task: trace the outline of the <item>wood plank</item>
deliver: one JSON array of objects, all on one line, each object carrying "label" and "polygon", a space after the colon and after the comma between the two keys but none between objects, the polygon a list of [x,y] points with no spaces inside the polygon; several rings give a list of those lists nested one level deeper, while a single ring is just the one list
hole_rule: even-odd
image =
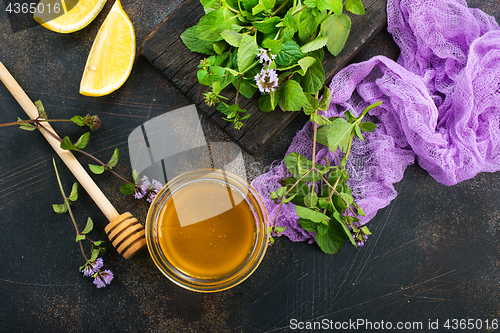
[{"label": "wood plank", "polygon": [[[204,13],[203,8],[198,0],[186,0],[181,4],[154,29],[143,42],[140,49],[142,55],[160,71],[183,93],[197,105],[198,109],[215,123],[246,151],[252,155],[256,155],[290,123],[298,114],[297,112],[284,112],[277,110],[267,113],[260,111],[258,107],[258,98],[257,93],[252,99],[248,100],[243,97],[239,97],[240,106],[247,109],[251,115],[240,130],[235,130],[231,124],[223,120],[221,115],[214,106],[210,107],[203,102],[203,93],[210,91],[209,87],[198,83],[196,74],[198,63],[206,56],[191,52],[185,47],[180,38],[180,34],[188,28],[196,24]],[[323,63],[327,85],[339,70],[348,64],[362,49],[386,24],[387,17],[386,12],[387,0],[363,0],[366,12],[363,16],[357,16],[349,13],[352,23],[350,35],[342,52],[336,58],[326,51]],[[234,101],[235,93],[235,88],[226,89],[224,96]]]}]

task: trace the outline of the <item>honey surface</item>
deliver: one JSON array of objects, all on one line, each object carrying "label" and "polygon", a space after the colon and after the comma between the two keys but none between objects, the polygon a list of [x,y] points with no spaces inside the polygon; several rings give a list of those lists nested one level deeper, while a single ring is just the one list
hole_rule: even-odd
[{"label": "honey surface", "polygon": [[234,190],[222,183],[207,180],[190,183],[178,190],[166,203],[161,213],[159,227],[159,243],[165,255],[171,264],[181,271],[190,276],[205,279],[221,277],[235,270],[248,256],[253,246],[256,232],[255,221],[251,209],[239,191]]}]

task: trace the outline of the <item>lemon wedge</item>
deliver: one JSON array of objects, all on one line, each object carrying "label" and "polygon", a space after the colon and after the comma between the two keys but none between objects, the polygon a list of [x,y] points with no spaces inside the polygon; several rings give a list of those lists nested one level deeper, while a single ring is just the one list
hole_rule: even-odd
[{"label": "lemon wedge", "polygon": [[107,1],[105,0],[40,0],[32,18],[46,28],[53,31],[61,33],[71,33],[82,29],[92,22],[102,9]]},{"label": "lemon wedge", "polygon": [[109,94],[122,86],[130,74],[133,64],[135,56],[135,33],[131,22],[121,6],[120,2],[116,0],[99,31],[95,39],[88,57],[85,67],[80,86],[80,94],[90,96],[101,96]]}]

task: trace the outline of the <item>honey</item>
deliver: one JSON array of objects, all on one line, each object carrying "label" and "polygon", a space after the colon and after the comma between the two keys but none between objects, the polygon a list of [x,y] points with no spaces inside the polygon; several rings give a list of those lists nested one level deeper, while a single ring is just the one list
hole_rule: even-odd
[{"label": "honey", "polygon": [[251,208],[245,198],[245,194],[229,185],[216,180],[201,180],[183,185],[166,201],[159,215],[158,232],[158,241],[164,255],[169,262],[180,271],[189,276],[200,279],[214,279],[223,277],[238,269],[251,253],[256,239],[256,222]]}]

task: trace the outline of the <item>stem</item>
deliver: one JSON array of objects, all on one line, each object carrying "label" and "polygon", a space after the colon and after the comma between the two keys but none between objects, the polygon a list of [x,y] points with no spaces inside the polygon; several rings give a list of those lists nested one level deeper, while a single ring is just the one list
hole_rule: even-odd
[{"label": "stem", "polygon": [[4,127],[17,125],[25,123],[35,123],[39,126],[39,122],[72,122],[72,120],[70,119],[51,119],[37,118],[39,119],[34,119],[24,120],[13,122],[4,123],[0,124],[0,127]]},{"label": "stem", "polygon": [[239,103],[238,102],[238,98],[241,85],[242,77],[242,75],[239,76],[238,86],[235,98],[235,104]]},{"label": "stem", "polygon": [[272,14],[273,17],[275,15],[288,4],[289,0],[286,0],[282,3],[284,4],[279,5],[281,6],[277,8]]},{"label": "stem", "polygon": [[[64,204],[65,204],[68,210],[71,219],[77,234],[80,234],[80,232],[77,225],[68,200],[68,199],[65,194],[63,188],[58,172],[55,161],[54,157],[53,159],[53,163],[56,175],[60,190],[64,200]],[[78,240],[82,254],[86,261],[88,261],[88,259],[86,255],[82,245],[81,240]]]},{"label": "stem", "polygon": [[293,12],[292,11],[292,16],[303,10],[307,8],[307,6],[303,6],[298,8]]},{"label": "stem", "polygon": [[300,181],[306,177],[309,173],[313,171],[314,170],[310,169],[300,178],[299,178],[295,184],[293,184],[291,188],[285,192],[285,193],[282,198],[273,222],[272,229],[274,231],[276,221],[278,216],[284,200],[286,197],[294,187],[296,187]]}]

